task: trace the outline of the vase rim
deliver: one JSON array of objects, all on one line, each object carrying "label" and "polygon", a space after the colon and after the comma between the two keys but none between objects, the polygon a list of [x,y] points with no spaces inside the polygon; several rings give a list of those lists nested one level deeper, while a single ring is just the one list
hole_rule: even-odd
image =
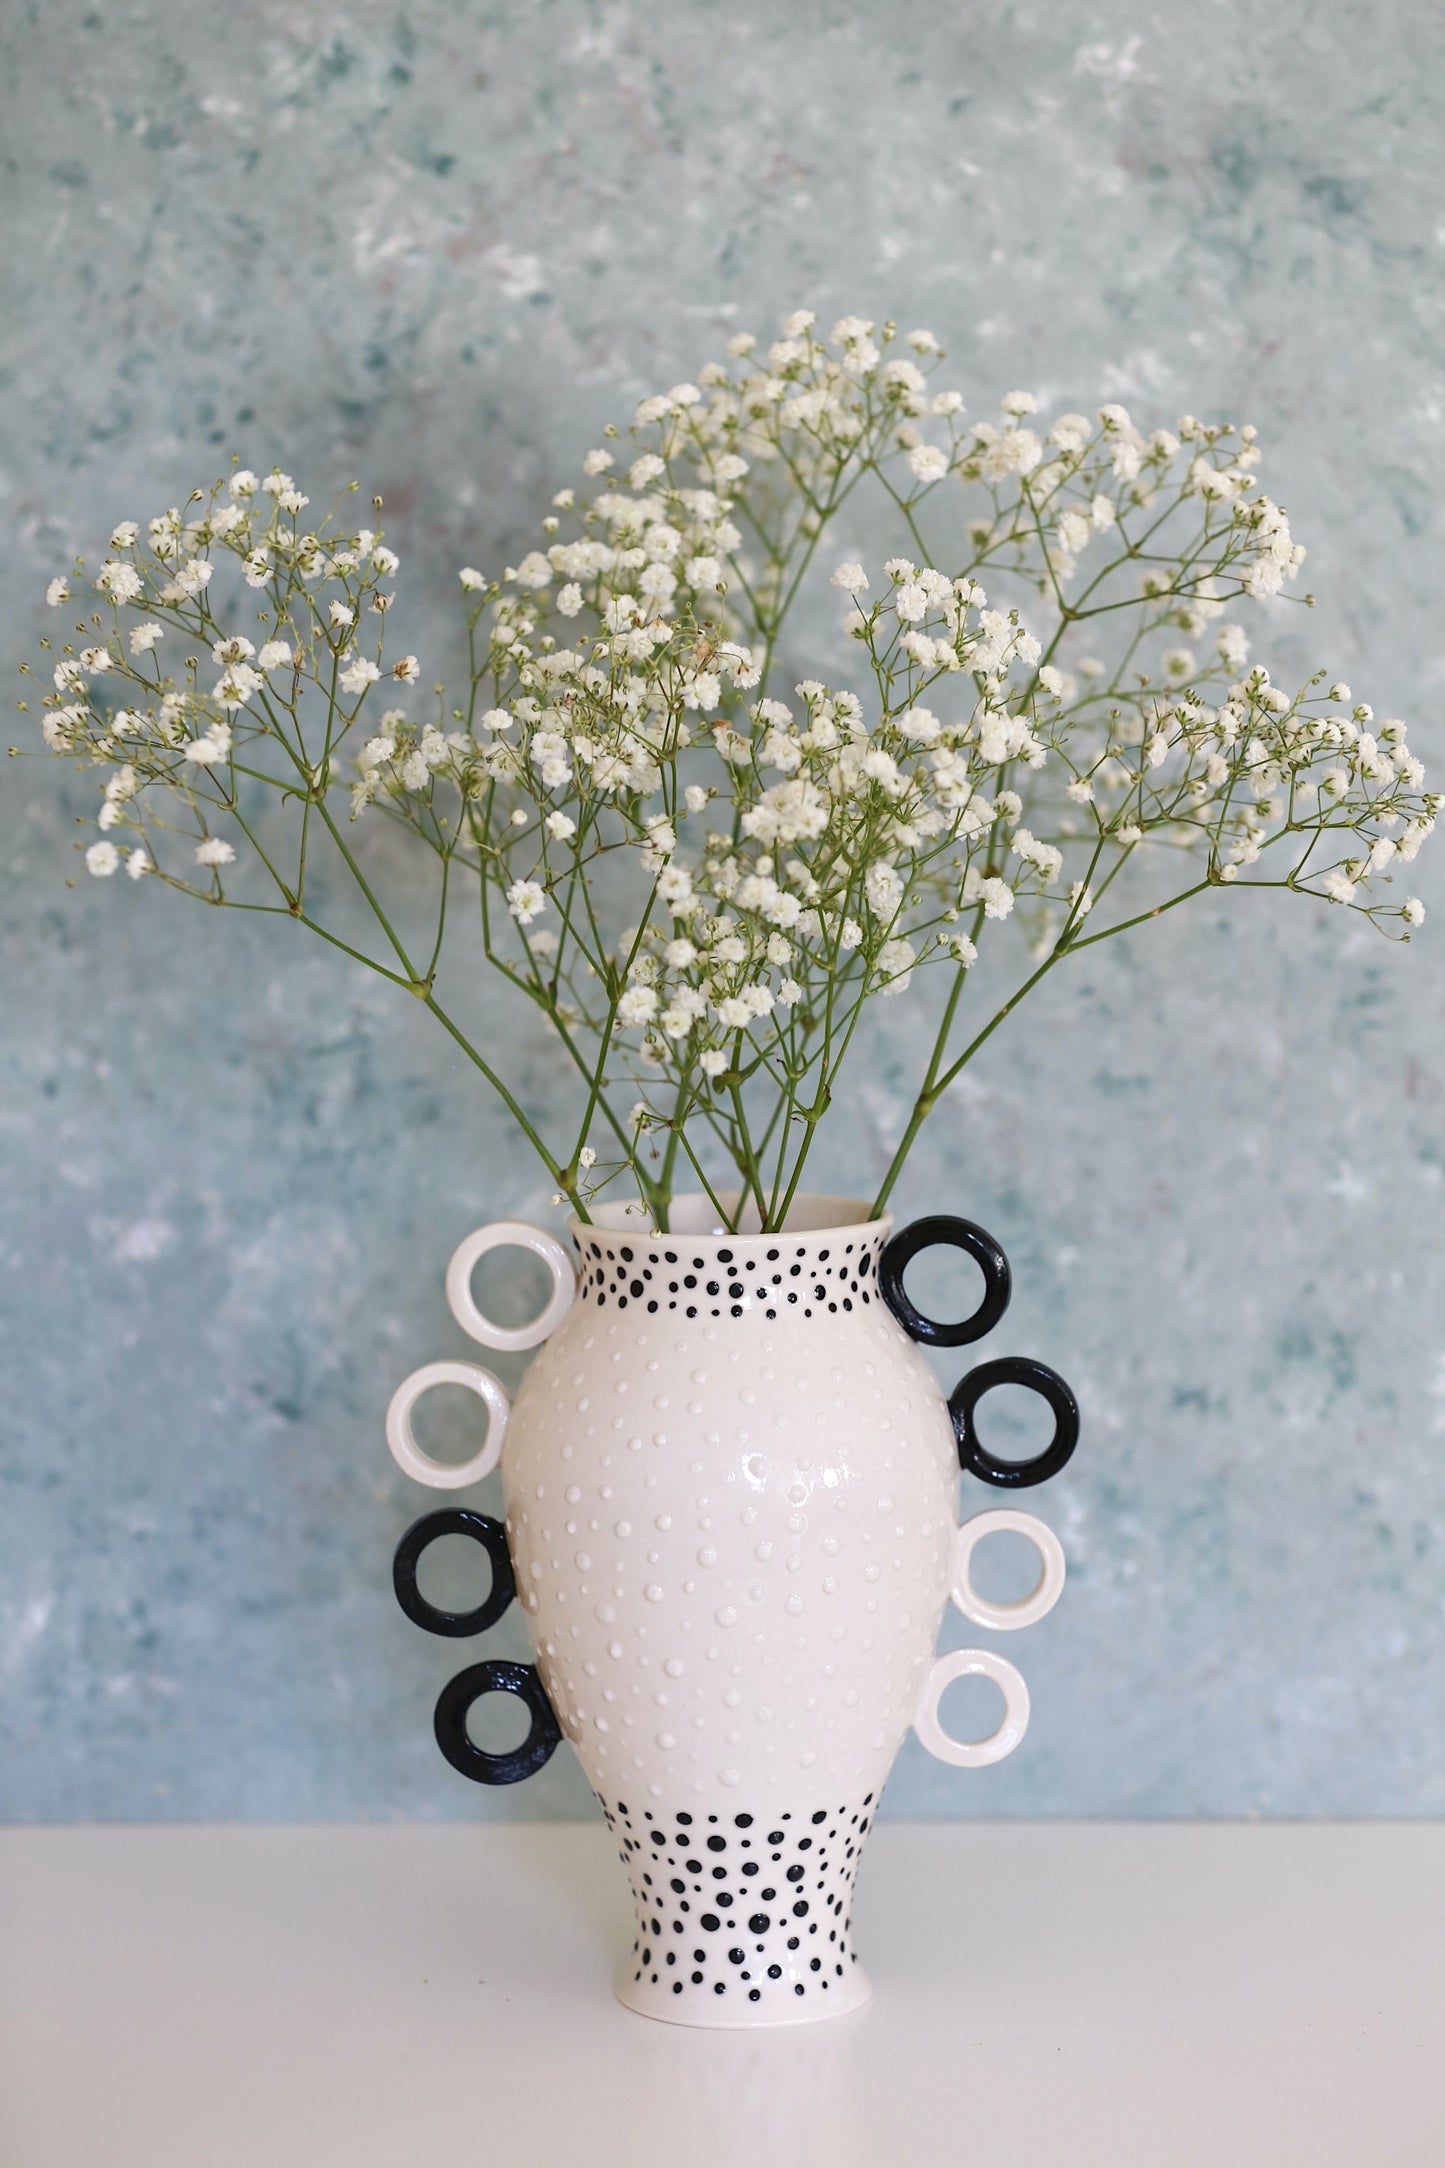
[{"label": "vase rim", "polygon": [[[600,1235],[632,1235],[645,1241],[665,1241],[672,1238],[760,1247],[776,1240],[777,1236],[844,1235],[867,1238],[886,1237],[893,1220],[889,1212],[875,1217],[865,1200],[819,1192],[799,1192],[793,1199],[781,1228],[768,1232],[757,1229],[758,1212],[754,1204],[745,1211],[742,1224],[736,1231],[720,1225],[713,1199],[701,1192],[686,1192],[672,1198],[666,1234],[656,1228],[641,1199],[600,1205],[589,1224],[572,1217],[568,1226],[580,1242]],[[741,1192],[721,1189],[713,1195],[728,1213],[736,1209]]]}]

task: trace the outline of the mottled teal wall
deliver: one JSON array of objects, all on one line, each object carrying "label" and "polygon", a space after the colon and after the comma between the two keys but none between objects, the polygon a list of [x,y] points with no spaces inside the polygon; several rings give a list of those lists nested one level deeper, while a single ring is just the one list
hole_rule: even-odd
[{"label": "mottled teal wall", "polygon": [[[10,2],[0,17],[4,194],[0,347],[3,652],[28,651],[51,573],[240,454],[293,469],[318,500],[354,473],[386,496],[411,646],[446,666],[458,563],[497,564],[606,419],[795,304],[930,323],[976,411],[1016,383],[1079,407],[1113,397],[1162,422],[1186,408],[1258,423],[1322,608],[1280,616],[1272,655],[1315,653],[1445,763],[1439,595],[1445,372],[1445,25],[1435,5],[860,5],[319,0]],[[458,1816],[581,1812],[587,1792],[567,1753],[525,1791],[483,1796],[440,1763],[427,1712],[457,1653],[405,1626],[388,1594],[390,1546],[421,1501],[384,1456],[379,1415],[398,1376],[422,1357],[465,1350],[440,1296],[444,1259],[470,1225],[502,1211],[548,1217],[546,1195],[425,1014],[284,928],[208,916],[142,884],[64,886],[79,790],[61,769],[25,762],[4,773],[0,1295],[5,1335],[0,1510],[0,1813],[16,1818]],[[1408,951],[1319,906],[1225,898],[1061,973],[939,1114],[900,1200],[964,1208],[1006,1239],[1020,1292],[998,1343],[1042,1352],[1076,1380],[1089,1423],[1076,1466],[1041,1496],[1073,1565],[1067,1599],[1018,1653],[1034,1688],[1034,1730],[1013,1762],[973,1779],[905,1753],[889,1803],[912,1813],[1437,1813],[1444,1805],[1445,1336],[1439,1263],[1445,1100],[1445,846],[1415,869],[1433,920]],[[852,1190],[881,1163],[912,1048],[893,1038],[832,1130],[830,1176]],[[542,1044],[515,1049],[530,1091],[547,1083]]]}]

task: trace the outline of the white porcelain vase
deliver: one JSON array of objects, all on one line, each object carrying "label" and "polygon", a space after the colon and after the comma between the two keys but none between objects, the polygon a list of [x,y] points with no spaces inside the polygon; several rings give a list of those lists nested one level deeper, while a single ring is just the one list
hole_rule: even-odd
[{"label": "white porcelain vase", "polygon": [[[478,1230],[454,1254],[446,1280],[453,1313],[473,1338],[495,1349],[543,1344],[512,1404],[492,1374],[474,1363],[435,1362],[414,1373],[391,1400],[386,1435],[399,1466],[419,1482],[447,1490],[473,1484],[500,1462],[507,1519],[443,1508],[409,1529],[396,1556],[396,1594],[416,1623],[457,1638],[485,1632],[515,1593],[528,1618],[536,1664],[483,1660],[459,1674],[437,1703],[436,1737],[452,1766],[485,1783],[517,1782],[570,1741],[616,1835],[636,1900],[637,1937],[618,1992],[630,2008],[672,2022],[732,2027],[805,2021],[855,2007],[869,1991],[853,1951],[849,1916],[854,1873],[888,1773],[910,1724],[931,1753],[964,1769],[989,1765],[1014,1750],[1028,1724],[1028,1691],[1014,1666],[989,1649],[934,1653],[947,1602],[989,1629],[1026,1627],[1053,1607],[1065,1580],[1062,1550],[1046,1525],[1009,1507],[957,1522],[959,1463],[1001,1488],[1028,1487],[1061,1467],[1077,1441],[1077,1407],[1057,1373],[1025,1357],[981,1365],[947,1399],[915,1342],[961,1345],[993,1327],[1009,1299],[1008,1265],[993,1238],[962,1219],[924,1219],[898,1235],[854,1200],[800,1196],[782,1233],[726,1233],[705,1197],[678,1199],[664,1235],[621,1206],[572,1226],[575,1257],[547,1232],[511,1221]],[[497,1328],[476,1309],[469,1280],[481,1255],[502,1245],[525,1245],[546,1262],[554,1285],[542,1316],[523,1329]],[[983,1267],[987,1293],[971,1319],[945,1326],[921,1317],[902,1287],[908,1259],[938,1241],[966,1249]],[[979,1441],[973,1413],[982,1392],[1007,1381],[1042,1391],[1056,1415],[1051,1446],[1027,1463],[997,1461]],[[442,1382],[470,1386],[489,1407],[486,1443],[466,1464],[437,1463],[417,1447],[410,1416],[419,1394]],[[468,1614],[443,1613],[419,1592],[416,1567],[429,1542],[453,1530],[475,1537],[493,1561],[489,1598]],[[993,1605],[973,1590],[969,1559],[981,1536],[1007,1528],[1030,1537],[1041,1559],[1037,1585],[1022,1602]],[[943,1689],[966,1673],[994,1680],[1005,1705],[997,1730],[980,1742],[951,1739],[938,1720]],[[488,1753],[468,1736],[467,1713],[484,1693],[520,1693],[533,1713],[529,1737],[511,1754]]]}]

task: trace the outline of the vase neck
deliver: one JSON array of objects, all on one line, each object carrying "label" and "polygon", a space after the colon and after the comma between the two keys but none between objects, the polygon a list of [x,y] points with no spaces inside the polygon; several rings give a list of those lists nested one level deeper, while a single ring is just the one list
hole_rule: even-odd
[{"label": "vase neck", "polygon": [[573,1232],[579,1255],[579,1301],[602,1312],[631,1311],[676,1319],[727,1320],[760,1315],[770,1321],[870,1310],[880,1302],[876,1265],[891,1223],[881,1221],[775,1234],[725,1236],[656,1234],[576,1225]]}]

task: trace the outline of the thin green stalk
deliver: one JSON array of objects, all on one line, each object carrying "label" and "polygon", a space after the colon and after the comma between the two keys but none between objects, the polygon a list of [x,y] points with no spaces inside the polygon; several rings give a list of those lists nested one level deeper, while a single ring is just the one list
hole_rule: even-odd
[{"label": "thin green stalk", "polygon": [[944,1092],[1018,1004],[1060,961],[1060,953],[1056,948],[1000,1008],[954,1062],[940,1074],[935,1070],[932,1082],[918,1095],[893,1160],[873,1206],[873,1217],[881,1215],[904,1163],[921,1128]]},{"label": "thin green stalk", "polygon": [[909,1125],[890,1163],[873,1205],[871,1217],[881,1216],[902,1169],[906,1157],[932,1103],[930,1098],[946,1048],[967,976],[966,968],[959,964],[948,994],[934,1040],[921,1089],[915,1102]]},{"label": "thin green stalk", "polygon": [[568,1196],[580,1220],[589,1224],[589,1216],[577,1185],[575,1174],[562,1168],[548,1150],[520,1104],[495,1070],[471,1043],[440,1005],[431,991],[427,990],[419,995],[425,1005],[504,1102],[552,1178]]}]

